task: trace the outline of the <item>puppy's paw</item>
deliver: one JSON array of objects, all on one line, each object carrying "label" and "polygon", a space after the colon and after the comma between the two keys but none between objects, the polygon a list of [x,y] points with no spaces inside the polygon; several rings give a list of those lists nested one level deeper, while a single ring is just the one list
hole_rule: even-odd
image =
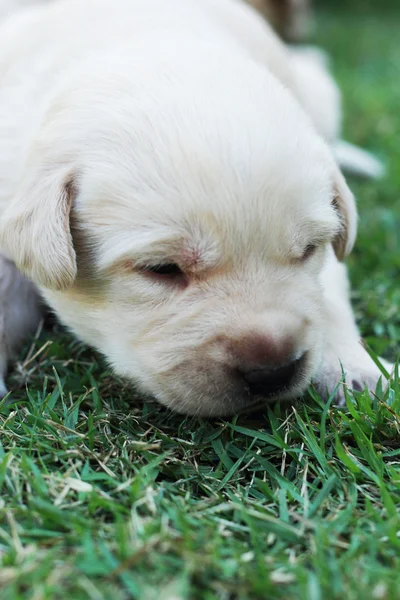
[{"label": "puppy's paw", "polygon": [[333,151],[340,166],[344,172],[358,177],[364,179],[381,179],[385,174],[385,167],[381,161],[372,154],[354,145],[342,140],[337,140],[333,147]]},{"label": "puppy's paw", "polygon": [[[352,353],[347,352],[340,361],[336,354],[330,353],[326,356],[319,373],[313,381],[313,385],[316,391],[324,398],[328,399],[337,386],[340,381],[340,384],[335,395],[334,402],[337,406],[345,406],[345,388],[360,391],[366,388],[371,391],[375,392],[379,379],[382,378],[383,387],[388,380],[361,345],[356,345]],[[382,365],[390,375],[394,367],[380,358]]]}]

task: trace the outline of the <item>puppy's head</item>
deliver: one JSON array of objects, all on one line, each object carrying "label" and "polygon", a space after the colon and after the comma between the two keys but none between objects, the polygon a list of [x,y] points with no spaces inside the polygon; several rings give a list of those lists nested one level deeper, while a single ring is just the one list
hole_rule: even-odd
[{"label": "puppy's head", "polygon": [[117,372],[135,381],[141,389],[178,411],[195,414],[224,414],[278,397],[293,397],[305,389],[317,366],[324,335],[324,303],[319,274],[332,244],[340,260],[350,251],[355,235],[355,209],[353,199],[330,154],[289,95],[269,76],[251,64],[239,70],[236,62],[230,74],[218,72],[210,81],[210,66],[201,73],[190,68],[186,78],[160,77],[155,91],[152,80],[133,89],[129,77],[107,82],[81,82],[55,102],[33,146],[19,194],[2,221],[2,246],[19,267],[38,284],[63,321],[85,340],[103,352]]}]

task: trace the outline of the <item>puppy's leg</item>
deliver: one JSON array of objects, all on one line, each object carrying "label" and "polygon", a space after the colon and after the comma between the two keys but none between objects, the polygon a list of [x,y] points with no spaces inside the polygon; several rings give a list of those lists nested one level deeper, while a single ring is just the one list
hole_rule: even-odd
[{"label": "puppy's leg", "polygon": [[[338,261],[332,251],[329,256],[326,266],[322,274],[322,280],[326,304],[326,337],[321,366],[313,383],[321,395],[325,396],[333,391],[338,382],[342,380],[344,371],[346,385],[353,389],[360,390],[366,386],[374,392],[379,379],[383,375],[362,345],[360,337],[355,321],[349,297],[349,287],[346,266]],[[336,400],[338,404],[343,404],[345,396],[343,386],[339,387]],[[383,360],[382,363],[390,373],[391,366]]]},{"label": "puppy's leg", "polygon": [[20,274],[13,263],[0,254],[0,397],[4,396],[7,392],[4,380],[5,378],[8,364],[29,334],[33,333],[39,323],[41,316],[41,305],[39,296],[33,284]]}]

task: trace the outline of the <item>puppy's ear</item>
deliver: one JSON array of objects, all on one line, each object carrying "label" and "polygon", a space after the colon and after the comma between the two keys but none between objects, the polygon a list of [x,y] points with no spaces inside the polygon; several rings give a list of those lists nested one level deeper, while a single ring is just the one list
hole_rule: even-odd
[{"label": "puppy's ear", "polygon": [[335,179],[335,183],[333,205],[339,216],[341,223],[341,227],[336,237],[333,242],[333,248],[338,259],[342,261],[351,251],[355,243],[357,231],[357,211],[354,197],[341,173],[338,168]]},{"label": "puppy's ear", "polygon": [[16,196],[1,218],[0,233],[0,246],[3,252],[14,261],[18,268],[34,282],[49,289],[58,290],[67,288],[74,282],[77,271],[76,257],[70,230],[70,213],[76,190],[71,167],[50,162],[39,166],[33,160],[27,167],[26,175]]}]

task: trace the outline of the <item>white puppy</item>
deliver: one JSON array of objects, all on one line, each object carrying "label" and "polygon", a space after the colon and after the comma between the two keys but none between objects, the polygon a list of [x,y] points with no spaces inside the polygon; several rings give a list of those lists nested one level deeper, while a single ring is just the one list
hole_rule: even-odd
[{"label": "white puppy", "polygon": [[350,384],[374,387],[381,373],[361,345],[348,298],[345,268],[339,261],[351,251],[356,235],[356,204],[328,147],[298,103],[303,100],[286,50],[264,21],[242,3],[230,0],[63,0],[49,6],[29,10],[9,20],[0,33],[0,193],[2,249],[38,286],[58,315],[78,336],[101,351],[120,374],[134,380],[141,390],[180,412],[209,415],[224,414],[279,397],[296,398],[314,378],[323,394],[341,379],[342,363]]}]

